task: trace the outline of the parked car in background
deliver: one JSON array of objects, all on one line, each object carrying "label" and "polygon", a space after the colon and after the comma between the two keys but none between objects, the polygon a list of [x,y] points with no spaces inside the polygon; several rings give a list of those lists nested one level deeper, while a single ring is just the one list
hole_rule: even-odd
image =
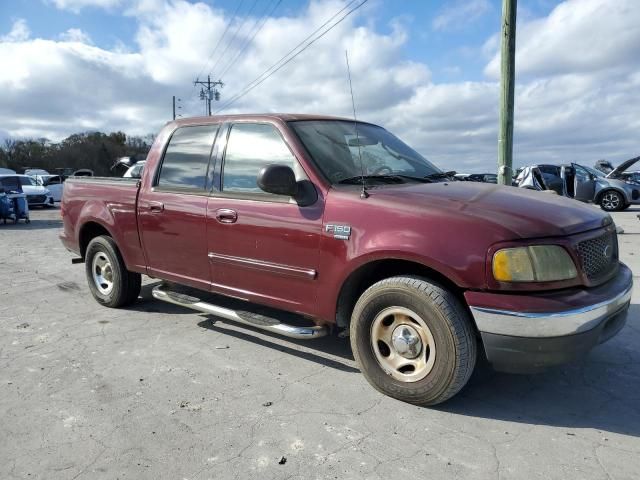
[{"label": "parked car in background", "polygon": [[460,181],[468,181],[475,182],[490,183],[497,184],[497,175],[490,173],[482,173],[464,174],[458,173],[454,175],[454,178]]},{"label": "parked car in background", "polygon": [[27,175],[0,175],[0,185],[14,185],[16,181],[20,183],[23,192],[26,194],[29,207],[39,206],[46,207],[54,205],[54,200],[49,190],[43,186],[38,184],[35,178]]},{"label": "parked car in background", "polygon": [[625,209],[634,204],[640,204],[640,182],[634,172],[628,174],[627,170],[640,160],[639,156],[622,163],[607,174],[597,169],[573,163],[564,165],[534,165],[526,167],[521,171],[516,180],[517,187],[536,190],[551,190],[560,195],[586,202],[592,202],[598,205],[605,211],[617,211]]},{"label": "parked car in background", "polygon": [[607,160],[602,159],[597,161],[596,160],[594,167],[595,169],[600,171],[606,175],[610,173],[615,168],[611,162]]},{"label": "parked car in background", "polygon": [[64,184],[65,177],[58,175],[48,175],[35,175],[35,178],[38,184],[47,188],[50,192],[55,202],[61,202]]},{"label": "parked car in background", "polygon": [[0,175],[16,175],[16,173],[14,170],[6,168],[0,168]]},{"label": "parked car in background", "polygon": [[87,169],[79,169],[75,171],[74,171],[72,175],[73,176],[94,176],[94,174],[93,170]]},{"label": "parked car in background", "polygon": [[28,168],[24,170],[24,174],[27,175],[35,177],[37,176],[46,175],[51,175],[49,174],[51,173],[44,169],[32,168]]},{"label": "parked car in background", "polygon": [[146,160],[141,160],[143,161],[139,161],[132,166],[128,168],[128,170],[124,173],[123,177],[128,178],[141,178]]}]

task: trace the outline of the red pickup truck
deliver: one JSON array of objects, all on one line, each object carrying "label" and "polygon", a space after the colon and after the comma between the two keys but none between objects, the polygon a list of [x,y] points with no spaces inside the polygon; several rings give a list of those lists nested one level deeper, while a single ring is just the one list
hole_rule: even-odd
[{"label": "red pickup truck", "polygon": [[430,406],[447,400],[465,386],[481,354],[499,371],[530,372],[578,358],[623,328],[631,296],[632,272],[618,260],[617,232],[609,215],[573,200],[510,187],[454,180],[385,129],[369,123],[331,117],[287,114],[218,116],[175,121],[164,126],[149,153],[141,179],[77,178],[67,179],[62,202],[63,244],[85,263],[88,284],[97,302],[108,307],[122,307],[137,301],[143,275],[164,280],[153,289],[154,298],[294,338],[315,338],[331,333],[350,337],[353,354],[367,380],[382,393],[409,402]]}]

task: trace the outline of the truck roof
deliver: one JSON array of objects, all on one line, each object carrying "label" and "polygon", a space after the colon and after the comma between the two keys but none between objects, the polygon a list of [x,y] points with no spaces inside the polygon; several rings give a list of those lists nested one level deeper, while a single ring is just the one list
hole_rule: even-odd
[{"label": "truck roof", "polygon": [[[264,120],[272,120],[277,119],[285,122],[290,121],[317,120],[328,120],[353,121],[353,118],[314,114],[280,113],[258,113],[254,114],[239,114],[219,115],[195,117],[184,118],[178,119],[173,122],[178,125],[187,125],[209,123],[216,123],[222,121],[231,121],[237,119],[257,121]],[[358,123],[370,123],[364,122],[358,120]]]}]

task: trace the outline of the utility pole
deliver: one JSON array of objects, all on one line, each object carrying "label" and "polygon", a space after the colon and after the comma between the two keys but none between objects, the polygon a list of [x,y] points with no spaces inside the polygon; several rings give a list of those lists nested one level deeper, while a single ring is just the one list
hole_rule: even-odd
[{"label": "utility pole", "polygon": [[516,22],[517,10],[517,0],[502,0],[502,19],[501,60],[500,107],[498,149],[498,184],[511,185],[513,173],[513,129],[514,107],[515,59]]},{"label": "utility pole", "polygon": [[222,81],[220,80],[212,82],[209,74],[207,77],[207,81],[200,81],[197,78],[193,85],[201,84],[200,99],[205,100],[207,104],[207,113],[210,117],[212,114],[211,105],[211,101],[214,100],[219,101],[220,97],[220,93],[216,87],[218,86],[223,87],[224,85]]}]

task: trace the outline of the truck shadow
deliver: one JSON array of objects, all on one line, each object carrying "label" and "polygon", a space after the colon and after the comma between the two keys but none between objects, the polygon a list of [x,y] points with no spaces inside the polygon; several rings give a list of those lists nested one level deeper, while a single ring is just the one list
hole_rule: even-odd
[{"label": "truck shadow", "polygon": [[260,346],[274,349],[289,355],[300,358],[342,371],[352,373],[360,373],[355,366],[348,339],[343,339],[336,336],[329,336],[311,340],[298,340],[286,338],[260,330],[243,325],[239,327],[246,332],[229,327],[239,324],[229,320],[218,320],[212,316],[202,315],[209,318],[198,323],[200,327]]},{"label": "truck shadow", "polygon": [[162,282],[157,281],[142,285],[140,297],[136,303],[127,309],[136,311],[149,312],[173,315],[197,315],[200,320],[197,325],[202,328],[260,346],[277,350],[289,355],[310,361],[345,372],[358,373],[350,347],[349,340],[340,338],[334,335],[311,340],[299,340],[287,338],[248,326],[239,324],[227,319],[219,319],[215,316],[193,311],[195,310],[153,299],[151,291]]},{"label": "truck shadow", "polygon": [[494,372],[485,363],[479,366],[465,389],[459,395],[436,409],[460,415],[536,425],[545,425],[570,429],[587,428],[633,436],[640,436],[640,324],[640,305],[631,305],[627,326],[615,337],[608,342],[595,348],[586,359],[536,375],[511,375]]},{"label": "truck shadow", "polygon": [[[480,360],[467,386],[456,396],[444,404],[430,409],[459,415],[533,425],[543,425],[573,429],[587,428],[607,432],[636,436],[640,436],[640,326],[640,305],[634,304],[630,307],[628,325],[612,340],[595,348],[586,359],[534,375],[513,375],[494,372],[485,360]],[[349,373],[359,373],[351,351],[349,340],[332,335],[308,341],[291,339],[205,314],[199,314],[197,326],[261,347],[274,349],[289,355]],[[137,310],[174,314],[195,314],[191,309],[152,300],[151,289],[159,283],[144,285],[142,299],[133,308]]]}]

